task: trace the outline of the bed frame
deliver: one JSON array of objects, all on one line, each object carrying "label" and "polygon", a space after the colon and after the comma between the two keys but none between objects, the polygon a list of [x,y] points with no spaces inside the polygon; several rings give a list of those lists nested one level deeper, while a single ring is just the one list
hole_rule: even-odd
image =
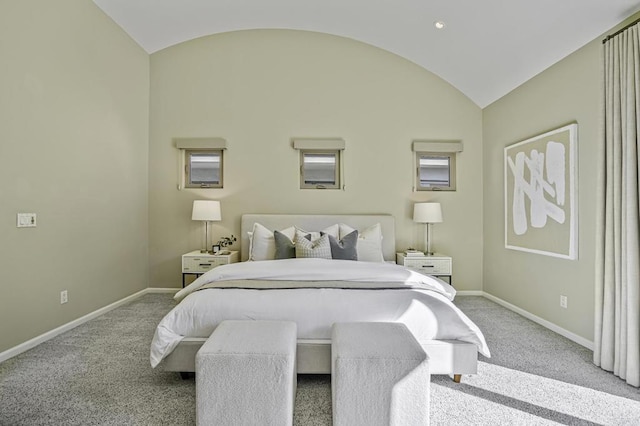
[{"label": "bed frame", "polygon": [[[294,215],[272,214],[244,214],[241,221],[241,260],[246,261],[249,256],[249,238],[247,232],[251,231],[256,221],[268,228],[280,230],[293,225],[309,231],[318,231],[337,223],[344,223],[355,229],[362,229],[380,222],[383,236],[382,247],[384,260],[395,263],[395,221],[392,215]],[[474,344],[453,340],[433,340],[422,345],[430,357],[430,374],[448,374],[458,383],[462,374],[477,374],[477,348]],[[327,339],[316,340],[299,339],[297,346],[297,374],[331,374],[331,341]],[[159,365],[163,370],[185,373],[195,372],[195,354],[207,339],[186,337],[178,345]]]}]

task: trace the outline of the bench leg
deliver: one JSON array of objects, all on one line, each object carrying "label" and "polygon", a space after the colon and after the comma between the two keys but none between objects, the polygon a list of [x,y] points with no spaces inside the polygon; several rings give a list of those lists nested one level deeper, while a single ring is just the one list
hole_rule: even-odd
[{"label": "bench leg", "polygon": [[191,372],[180,372],[180,375],[183,380],[187,380],[191,379],[195,377],[195,373]]}]

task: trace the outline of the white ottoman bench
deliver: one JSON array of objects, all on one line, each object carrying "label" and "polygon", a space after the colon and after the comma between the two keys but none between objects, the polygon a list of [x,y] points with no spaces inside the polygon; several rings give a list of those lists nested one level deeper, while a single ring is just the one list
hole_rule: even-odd
[{"label": "white ottoman bench", "polygon": [[381,425],[412,426],[429,424],[429,402],[430,377],[428,363],[428,356],[404,324],[398,323],[370,322],[366,323],[334,323],[332,330],[332,380],[333,426]]},{"label": "white ottoman bench", "polygon": [[216,329],[196,354],[196,425],[234,426],[253,425],[292,425],[297,380],[295,363],[296,355],[297,328],[295,322],[281,321],[223,321]]}]

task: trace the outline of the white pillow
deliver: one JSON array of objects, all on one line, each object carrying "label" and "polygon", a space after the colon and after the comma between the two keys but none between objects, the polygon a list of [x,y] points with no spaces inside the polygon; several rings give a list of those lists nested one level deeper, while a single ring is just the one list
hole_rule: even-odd
[{"label": "white pillow", "polygon": [[[356,246],[358,261],[380,262],[384,262],[384,258],[382,250],[382,234],[381,225],[378,223],[374,225],[358,231],[358,241]],[[339,239],[354,231],[354,229],[347,225],[340,222],[339,227]]]},{"label": "white pillow", "polygon": [[[255,261],[262,260],[273,260],[275,257],[275,241],[273,231],[256,222],[254,225],[252,233],[250,233],[250,245],[249,260]],[[292,240],[294,239],[295,233],[295,227],[290,227],[279,231]]]}]

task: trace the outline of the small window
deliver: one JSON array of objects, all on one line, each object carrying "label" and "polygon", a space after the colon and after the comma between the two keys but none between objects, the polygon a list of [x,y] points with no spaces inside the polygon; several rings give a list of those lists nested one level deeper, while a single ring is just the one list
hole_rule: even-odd
[{"label": "small window", "polygon": [[423,152],[416,152],[417,186],[417,190],[427,191],[448,190],[456,190],[455,173],[455,153],[447,153],[439,152],[435,153]]},{"label": "small window", "polygon": [[223,188],[223,150],[197,149],[185,149],[185,187],[190,188]]},{"label": "small window", "polygon": [[300,188],[305,189],[340,189],[340,150],[321,151],[311,150],[300,150],[300,173],[301,179],[300,184]]}]

